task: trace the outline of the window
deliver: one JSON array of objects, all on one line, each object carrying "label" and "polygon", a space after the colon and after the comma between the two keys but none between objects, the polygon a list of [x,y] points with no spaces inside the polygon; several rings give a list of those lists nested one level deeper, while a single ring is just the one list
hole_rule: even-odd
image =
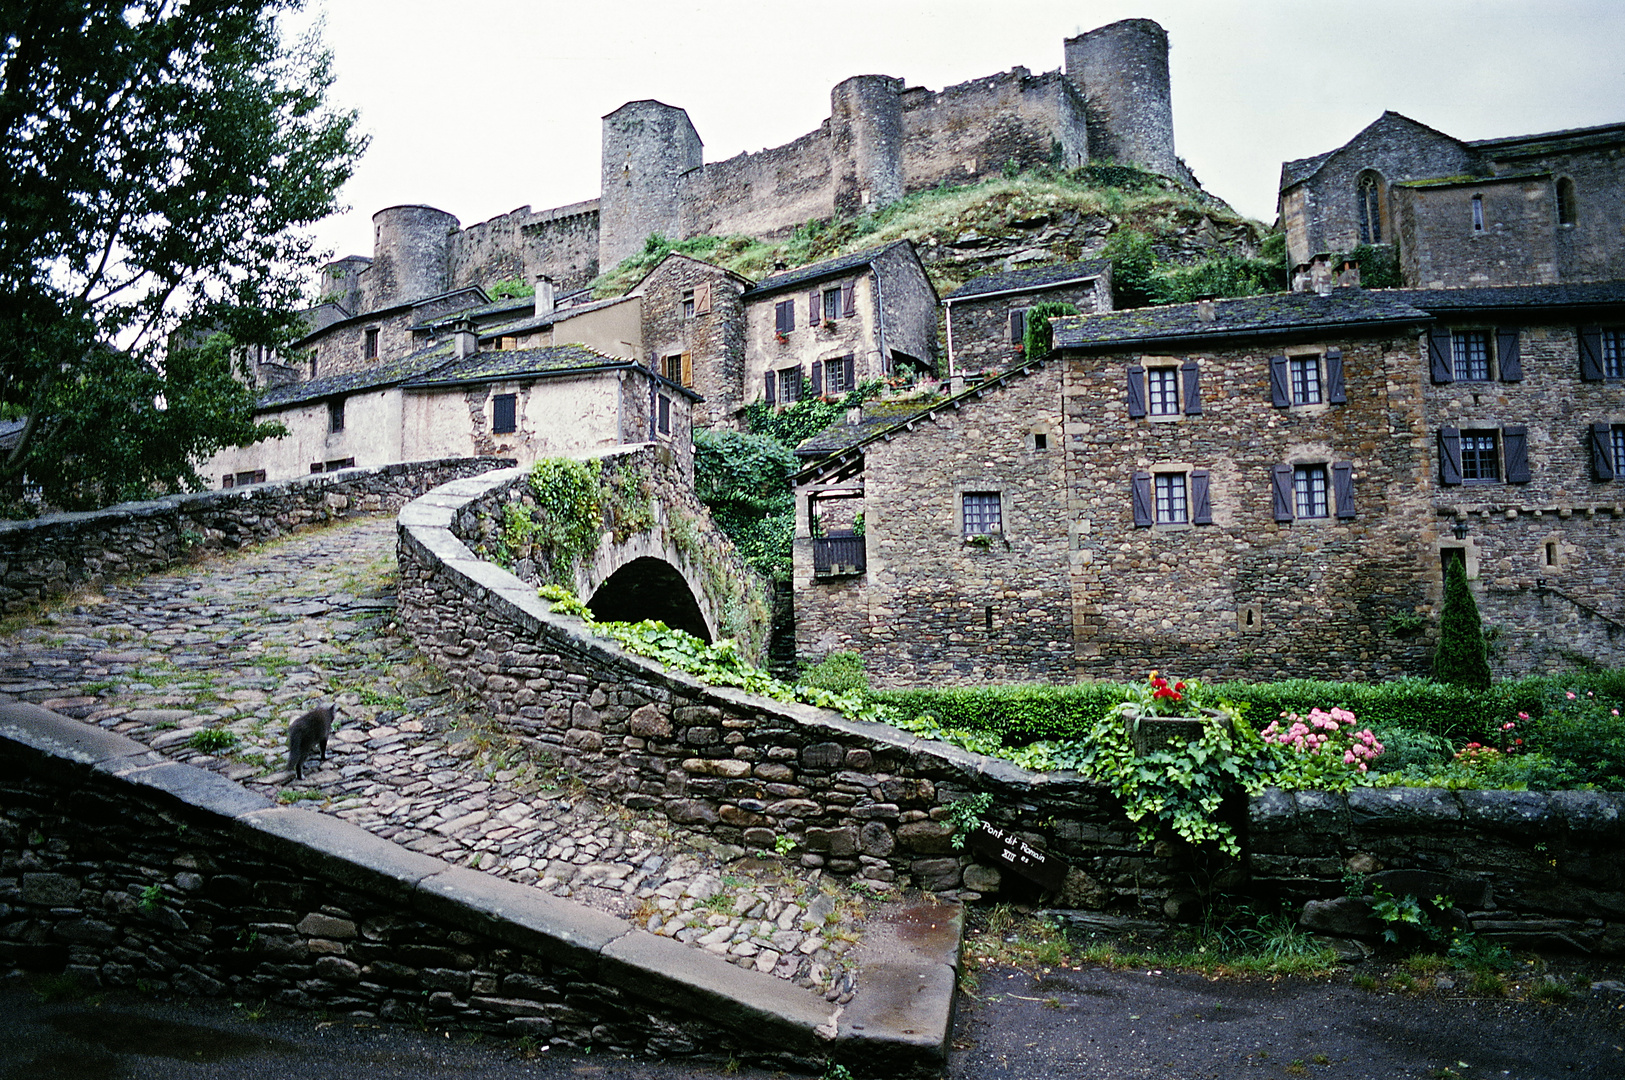
[{"label": "window", "polygon": [[671,399],[664,395],[657,395],[657,429],[660,434],[667,435],[671,434]]},{"label": "window", "polygon": [[493,396],[493,412],[492,431],[499,434],[517,432],[517,396],[512,393]]},{"label": "window", "polygon": [[1487,381],[1491,378],[1490,367],[1489,335],[1482,331],[1452,331],[1453,378],[1460,381]]},{"label": "window", "polygon": [[364,331],[363,354],[363,359],[374,359],[378,357],[379,334],[379,328],[369,328]]},{"label": "window", "polygon": [[681,298],[681,308],[682,318],[686,320],[694,318],[696,313],[695,291],[692,289],[683,291]]},{"label": "window", "polygon": [[1598,423],[1591,426],[1590,435],[1591,456],[1594,476],[1598,481],[1625,480],[1625,424]]},{"label": "window", "polygon": [[1152,368],[1147,371],[1148,385],[1149,411],[1151,415],[1177,415],[1179,411],[1178,392],[1178,374],[1176,368]]},{"label": "window", "polygon": [[824,290],[822,297],[823,319],[827,322],[833,322],[841,316],[841,308],[842,290],[837,287]]},{"label": "window", "polygon": [[345,400],[341,398],[328,400],[329,429],[330,433],[342,432],[345,427]]},{"label": "window", "polygon": [[1291,401],[1293,405],[1316,404],[1322,402],[1319,357],[1294,357],[1289,360],[1289,370],[1291,386]]},{"label": "window", "polygon": [[1328,518],[1327,479],[1327,468],[1323,465],[1299,465],[1293,469],[1293,489],[1295,514],[1297,518]]},{"label": "window", "polygon": [[1338,519],[1347,520],[1357,517],[1354,501],[1352,462],[1305,462],[1279,464],[1273,467],[1272,488],[1275,521],[1284,523],[1296,520]]},{"label": "window", "polygon": [[1000,495],[996,492],[966,492],[962,496],[963,535],[969,537],[1000,534],[1002,530]]},{"label": "window", "polygon": [[787,405],[800,401],[802,397],[802,373],[799,367],[781,370],[779,374],[780,402]]},{"label": "window", "polygon": [[776,334],[785,335],[794,330],[794,300],[785,300],[778,302],[775,306]]},{"label": "window", "polygon": [[1187,498],[1186,476],[1183,472],[1155,473],[1154,480],[1156,522],[1162,524],[1187,523],[1189,519],[1189,508]]},{"label": "window", "polygon": [[1474,194],[1471,201],[1472,225],[1474,232],[1483,232],[1485,228],[1485,221],[1483,203],[1483,196]]},{"label": "window", "polygon": [[1605,379],[1616,379],[1625,378],[1625,332],[1617,329],[1601,330],[1600,339],[1603,373]]},{"label": "window", "polygon": [[309,371],[308,378],[314,380],[318,375],[318,352],[312,349],[307,355]]},{"label": "window", "polygon": [[1577,218],[1577,209],[1574,183],[1570,178],[1564,177],[1558,179],[1556,186],[1556,201],[1558,221],[1559,225],[1575,225]]},{"label": "window", "polygon": [[1483,481],[1500,481],[1499,459],[1496,450],[1496,439],[1494,430],[1464,430],[1460,436],[1461,468],[1462,479],[1466,482]]},{"label": "window", "polygon": [[663,363],[663,375],[670,381],[682,383],[682,354],[673,354],[665,357]]},{"label": "window", "polygon": [[824,393],[831,396],[846,393],[855,388],[855,357],[850,355],[823,361],[824,378],[826,383]]},{"label": "window", "polygon": [[227,482],[222,485],[225,487],[241,487],[266,482],[267,474],[265,470],[251,470],[236,473],[234,478],[229,476],[224,478]]},{"label": "window", "polygon": [[1025,339],[1025,328],[1028,309],[1024,308],[1009,311],[1009,341],[1013,344],[1022,344]]},{"label": "window", "polygon": [[1380,185],[1375,175],[1367,173],[1360,178],[1357,191],[1357,209],[1358,213],[1360,242],[1364,244],[1382,244],[1382,237],[1380,207]]},{"label": "window", "polygon": [[355,468],[355,457],[348,457],[346,458],[333,460],[325,462],[325,472],[332,472],[349,468]]},{"label": "window", "polygon": [[1528,451],[1528,428],[1522,425],[1507,425],[1503,427],[1459,430],[1452,427],[1441,427],[1437,433],[1441,483],[1447,485],[1467,483],[1526,483],[1531,479]]}]

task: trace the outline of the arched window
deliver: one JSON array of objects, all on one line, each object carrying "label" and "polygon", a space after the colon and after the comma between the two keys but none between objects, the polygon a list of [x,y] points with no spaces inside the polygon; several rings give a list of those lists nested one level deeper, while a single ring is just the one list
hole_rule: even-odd
[{"label": "arched window", "polygon": [[1577,217],[1577,207],[1574,184],[1570,178],[1564,177],[1558,179],[1556,189],[1558,222],[1562,225],[1572,225],[1576,223]]},{"label": "arched window", "polygon": [[1381,203],[1381,186],[1377,175],[1368,172],[1361,175],[1357,189],[1358,215],[1360,243],[1365,244],[1382,244]]}]

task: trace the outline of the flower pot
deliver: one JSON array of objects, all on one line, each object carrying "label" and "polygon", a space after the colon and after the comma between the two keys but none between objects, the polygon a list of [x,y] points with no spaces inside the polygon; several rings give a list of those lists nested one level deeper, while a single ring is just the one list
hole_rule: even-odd
[{"label": "flower pot", "polygon": [[1185,716],[1141,716],[1127,720],[1129,733],[1136,755],[1142,756],[1163,749],[1172,741],[1187,743],[1201,738],[1209,718],[1215,718],[1228,730],[1232,724],[1230,718],[1218,710],[1202,710],[1205,715]]}]

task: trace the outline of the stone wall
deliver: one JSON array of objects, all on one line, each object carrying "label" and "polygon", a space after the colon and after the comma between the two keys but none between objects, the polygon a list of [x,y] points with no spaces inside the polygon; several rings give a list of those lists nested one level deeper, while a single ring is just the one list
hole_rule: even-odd
[{"label": "stone wall", "polygon": [[1105,275],[1073,284],[982,298],[975,296],[953,301],[945,310],[944,320],[952,319],[951,332],[954,374],[1004,369],[1024,359],[1020,338],[1012,339],[1010,317],[1013,312],[1029,309],[1036,303],[1069,303],[1080,313],[1086,315],[1111,309],[1110,287]]},{"label": "stone wall", "polygon": [[532,285],[539,273],[552,277],[561,293],[583,288],[598,274],[598,200],[594,199],[538,212],[525,206],[463,229],[451,237],[450,274],[452,288],[467,285],[489,286],[495,281],[517,279]]},{"label": "stone wall", "polygon": [[[1434,185],[1399,185],[1393,188],[1391,205],[1394,213],[1402,279],[1417,288],[1474,287],[1559,282],[1555,190],[1550,177],[1511,177]],[[1483,229],[1474,229],[1473,202],[1482,207]]]},{"label": "stone wall", "polygon": [[[1249,800],[1246,857],[1255,895],[1308,903],[1303,922],[1313,930],[1376,938],[1383,928],[1359,897],[1376,884],[1396,896],[1413,895],[1427,902],[1440,893],[1452,897],[1459,927],[1514,946],[1556,946],[1615,955],[1625,954],[1625,864],[1618,856],[1625,844],[1625,794],[1587,791],[1530,792],[1358,787],[1348,793],[1267,791]],[[1350,874],[1366,879],[1348,900]]]},{"label": "stone wall", "polygon": [[95,585],[112,577],[159,570],[200,550],[234,549],[286,534],[304,526],[365,514],[396,510],[424,492],[446,481],[513,465],[505,459],[444,459],[355,469],[216,492],[173,496],[147,502],[122,504],[95,512],[58,514],[27,521],[0,522],[0,600],[9,612],[83,585]]},{"label": "stone wall", "polygon": [[1156,912],[1193,890],[1189,853],[1174,844],[1142,845],[1110,792],[1070,774],[1034,774],[996,760],[919,739],[885,725],[853,721],[829,712],[703,684],[585,633],[579,620],[552,613],[530,585],[473,555],[453,531],[455,521],[478,521],[477,503],[495,491],[492,480],[475,479],[448,485],[406,508],[401,517],[399,618],[420,649],[451,681],[479,699],[505,728],[549,751],[603,796],[748,848],[772,849],[778,836],[789,836],[805,853],[803,864],[865,881],[882,890],[901,885],[982,895],[1011,889],[998,870],[951,846],[947,816],[953,802],[980,791],[995,795],[991,817],[1072,866],[1064,897],[1070,904]]},{"label": "stone wall", "polygon": [[[744,318],[741,297],[745,281],[708,263],[673,253],[641,282],[644,359],[664,375],[668,357],[687,355],[688,386],[704,399],[692,407],[701,426],[732,425],[744,403]],[[684,315],[684,294],[694,301],[696,290],[710,290],[710,311],[700,311],[697,302],[692,315]]]}]

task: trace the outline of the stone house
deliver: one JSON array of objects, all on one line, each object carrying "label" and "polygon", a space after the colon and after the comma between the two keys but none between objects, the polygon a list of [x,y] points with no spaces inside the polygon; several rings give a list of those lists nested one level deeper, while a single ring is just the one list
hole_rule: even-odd
[{"label": "stone house", "polygon": [[942,304],[948,375],[1003,369],[1024,359],[1021,352],[1026,326],[1026,314],[1035,303],[1070,303],[1080,315],[1114,310],[1110,261],[1097,261],[1069,262],[977,276],[945,297]]},{"label": "stone house", "polygon": [[1290,262],[1297,267],[1320,253],[1346,252],[1363,243],[1393,246],[1405,285],[1430,288],[1599,281],[1625,278],[1625,123],[1478,141],[1462,141],[1389,110],[1339,149],[1283,164],[1278,205]]},{"label": "stone house", "polygon": [[336,303],[323,304],[308,315],[317,328],[291,343],[281,356],[281,364],[291,370],[282,378],[265,373],[261,364],[260,386],[295,379],[311,380],[359,372],[406,357],[426,344],[415,328],[449,312],[466,310],[490,303],[481,288],[471,286],[351,315]]},{"label": "stone house", "polygon": [[[1101,314],[1057,323],[1057,350],[847,443],[798,474],[794,579],[797,651],[810,658],[845,648],[861,651],[880,682],[896,685],[1140,677],[1151,666],[1199,676],[1380,678],[1424,670],[1432,643],[1412,625],[1441,604],[1444,559],[1466,557],[1488,619],[1505,625],[1511,669],[1539,669],[1561,662],[1565,650],[1612,664],[1624,659],[1625,497],[1612,478],[1625,448],[1625,382],[1606,373],[1625,313],[1625,287],[1612,285],[1428,292],[1342,289]],[[1438,351],[1460,356],[1471,377],[1436,381]],[[828,536],[814,521],[850,521],[863,514],[861,537]]]},{"label": "stone house", "polygon": [[862,382],[904,372],[930,372],[936,369],[936,311],[939,300],[911,241],[899,242],[771,275],[744,291],[744,400],[783,405],[809,397],[843,394]]},{"label": "stone house", "polygon": [[625,295],[639,300],[644,361],[668,379],[692,390],[704,398],[696,419],[703,426],[732,425],[745,402],[744,321],[743,293],[753,285],[748,279],[710,263],[675,252],[669,253]]}]

